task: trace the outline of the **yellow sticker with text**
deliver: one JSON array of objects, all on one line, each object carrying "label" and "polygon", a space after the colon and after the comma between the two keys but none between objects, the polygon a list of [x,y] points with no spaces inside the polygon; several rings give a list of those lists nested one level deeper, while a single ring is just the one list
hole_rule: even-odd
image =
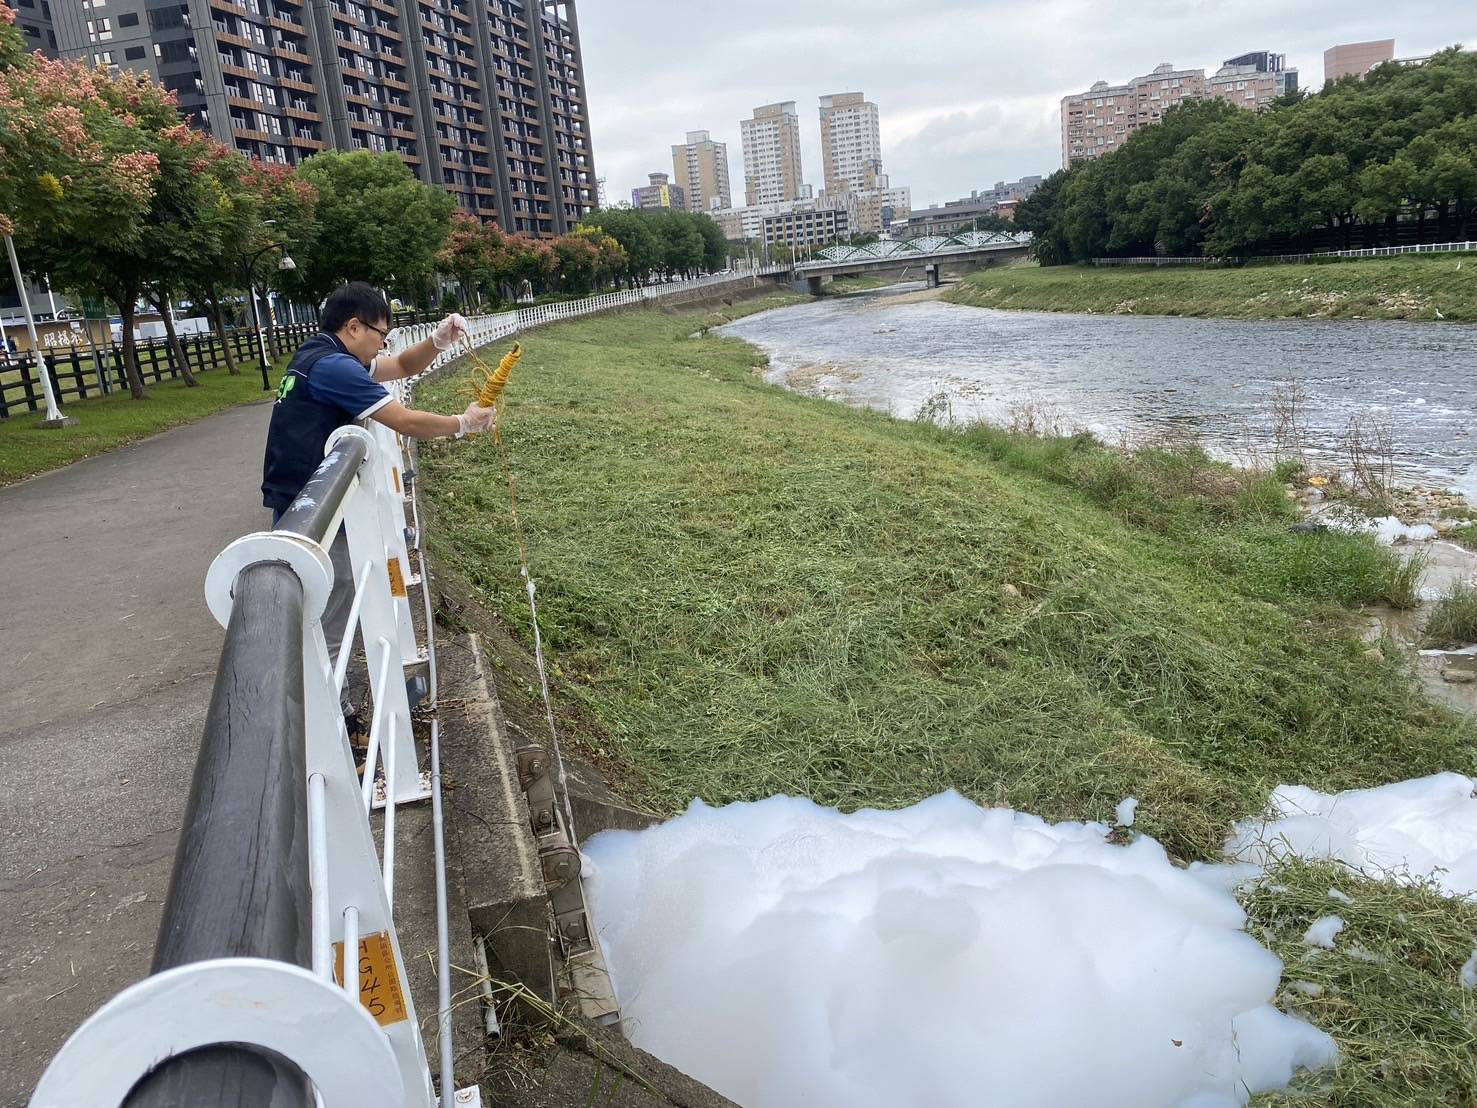
[{"label": "yellow sticker with text", "polygon": [[392,595],[398,598],[405,598],[407,594],[404,578],[398,557],[391,557],[387,564]]},{"label": "yellow sticker with text", "polygon": [[[359,944],[359,1000],[381,1026],[387,1026],[406,1020],[408,1015],[394,954],[394,949],[387,932],[382,931],[363,936]],[[344,983],[344,943],[338,942],[334,944],[335,977],[341,987]]]}]

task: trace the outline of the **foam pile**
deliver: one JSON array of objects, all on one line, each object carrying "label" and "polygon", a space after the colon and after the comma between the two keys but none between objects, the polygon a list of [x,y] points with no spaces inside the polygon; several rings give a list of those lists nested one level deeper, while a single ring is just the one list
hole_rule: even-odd
[{"label": "foam pile", "polygon": [[1244,916],[1223,873],[1177,869],[1151,837],[1117,846],[1102,823],[1058,823],[1004,809],[982,809],[952,792],[903,810],[847,814],[785,797],[715,809],[696,801],[685,815],[644,832],[605,832],[588,842],[588,890],[631,1040],[748,1108],[892,1108],[914,1104],[1214,1108],[1243,1105],[1253,1092],[1284,1086],[1298,1067],[1320,1068],[1337,1053],[1327,1035],[1272,1008],[1282,963],[1243,931]]},{"label": "foam pile", "polygon": [[1225,849],[1231,858],[1264,866],[1270,861],[1290,854],[1310,860],[1337,860],[1362,873],[1406,883],[1429,878],[1448,896],[1477,897],[1477,780],[1450,772],[1368,789],[1326,794],[1304,786],[1282,785],[1274,790],[1265,817],[1237,822]]}]

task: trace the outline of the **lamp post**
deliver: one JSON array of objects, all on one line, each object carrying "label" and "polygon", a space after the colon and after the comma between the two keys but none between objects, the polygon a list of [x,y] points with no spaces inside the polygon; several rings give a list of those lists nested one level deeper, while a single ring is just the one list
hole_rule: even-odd
[{"label": "lamp post", "polygon": [[19,265],[12,238],[5,234],[5,245],[11,270],[23,311],[32,348],[32,358],[41,381],[46,407],[46,416],[41,425],[46,428],[56,428],[74,425],[78,422],[75,418],[64,416],[57,402],[51,385],[50,376],[40,345],[25,283]]},{"label": "lamp post", "polygon": [[[253,273],[256,262],[269,251],[282,248],[285,244],[278,242],[265,246],[248,257],[243,257],[243,270],[246,280],[254,328],[257,334],[260,357],[260,365],[264,391],[270,391],[272,386],[269,377],[269,362],[260,313],[257,304]],[[290,255],[284,253],[278,264],[279,271],[293,271],[297,267]],[[270,226],[273,221],[268,221],[263,226]]]}]

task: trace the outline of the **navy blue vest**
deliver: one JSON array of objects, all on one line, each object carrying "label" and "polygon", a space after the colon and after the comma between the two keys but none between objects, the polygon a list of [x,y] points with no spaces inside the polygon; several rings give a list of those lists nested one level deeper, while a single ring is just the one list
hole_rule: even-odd
[{"label": "navy blue vest", "polygon": [[305,342],[294,356],[280,384],[267,435],[262,489],[264,506],[279,512],[287,509],[323,459],[328,438],[336,429],[354,422],[354,415],[335,405],[325,404],[313,399],[307,386],[312,367],[326,355],[346,353],[344,348],[331,334],[319,333]]}]

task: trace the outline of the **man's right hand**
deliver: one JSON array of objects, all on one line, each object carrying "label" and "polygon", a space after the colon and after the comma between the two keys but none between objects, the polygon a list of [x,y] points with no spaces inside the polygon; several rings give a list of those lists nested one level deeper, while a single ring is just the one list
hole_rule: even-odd
[{"label": "man's right hand", "polygon": [[488,431],[491,427],[496,415],[496,407],[483,407],[474,402],[469,404],[465,412],[457,416],[462,434],[474,434]]}]

